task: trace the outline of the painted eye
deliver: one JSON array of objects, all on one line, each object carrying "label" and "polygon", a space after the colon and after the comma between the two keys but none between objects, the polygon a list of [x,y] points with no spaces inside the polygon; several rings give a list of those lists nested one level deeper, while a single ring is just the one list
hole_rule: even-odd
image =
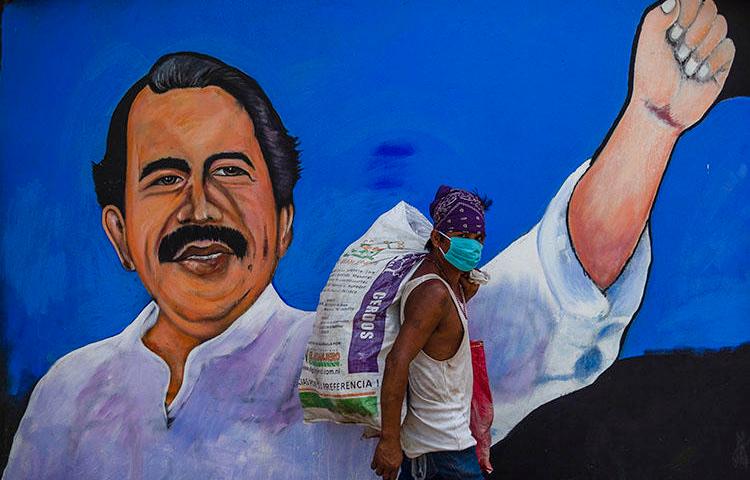
[{"label": "painted eye", "polygon": [[161,177],[152,183],[154,184],[152,185],[173,185],[181,181],[181,177],[174,175],[168,175]]},{"label": "painted eye", "polygon": [[249,176],[246,171],[238,167],[234,166],[227,166],[216,169],[214,172],[215,175],[220,176],[238,176],[245,175]]}]

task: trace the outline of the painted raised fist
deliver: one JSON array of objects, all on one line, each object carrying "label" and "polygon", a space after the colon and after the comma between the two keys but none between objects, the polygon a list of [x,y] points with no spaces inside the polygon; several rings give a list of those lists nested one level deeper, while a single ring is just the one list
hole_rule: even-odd
[{"label": "painted raised fist", "polygon": [[734,43],[727,36],[727,23],[724,17],[718,13],[714,0],[668,0],[651,9],[645,16],[641,25],[636,47],[630,103],[647,108],[666,124],[681,132],[698,122],[704,115],[719,95],[730,70],[735,52]]}]

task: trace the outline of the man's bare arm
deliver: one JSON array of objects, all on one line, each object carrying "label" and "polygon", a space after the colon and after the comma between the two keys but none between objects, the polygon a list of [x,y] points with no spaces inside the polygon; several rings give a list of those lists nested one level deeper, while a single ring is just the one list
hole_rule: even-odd
[{"label": "man's bare arm", "polygon": [[428,281],[416,288],[408,298],[404,310],[404,318],[398,335],[386,359],[381,394],[381,436],[373,458],[371,467],[385,479],[395,479],[402,460],[400,437],[401,417],[401,409],[407,388],[409,366],[411,362],[425,345],[451,306],[446,287],[437,281]]},{"label": "man's bare arm", "polygon": [[637,44],[633,71],[631,76],[632,88],[625,110],[602,149],[576,187],[570,201],[568,215],[570,236],[577,255],[587,273],[601,289],[606,289],[615,281],[635,249],[649,217],[660,184],[676,141],[682,133],[700,120],[715,100],[724,84],[734,56],[734,45],[726,36],[726,21],[717,11],[713,0],[669,0],[647,12],[643,20]]}]

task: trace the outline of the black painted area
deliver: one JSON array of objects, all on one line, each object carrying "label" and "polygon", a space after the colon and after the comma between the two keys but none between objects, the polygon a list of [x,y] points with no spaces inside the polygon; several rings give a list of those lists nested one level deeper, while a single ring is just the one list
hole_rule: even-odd
[{"label": "black painted area", "polygon": [[735,45],[736,51],[732,69],[718,100],[739,96],[750,96],[750,0],[715,0],[718,10],[727,19],[728,31],[727,36],[731,38]]},{"label": "black painted area", "polygon": [[[21,418],[30,397],[30,392],[26,395],[22,397],[16,397],[8,394],[7,348],[4,344],[0,346],[0,473],[7,463],[10,450],[12,445],[13,437],[18,427]],[[3,321],[0,321],[0,326],[2,326]]]},{"label": "black painted area", "polygon": [[750,479],[750,343],[736,349],[702,353],[687,351],[653,354],[618,361],[591,386],[553,401],[537,409],[491,450],[495,471],[490,479]]},{"label": "black painted area", "polygon": [[26,402],[22,401],[18,401],[4,393],[0,399],[0,429],[2,429],[0,440],[0,471],[5,468],[8,460],[8,456],[12,445],[13,437],[18,427],[21,417]]}]

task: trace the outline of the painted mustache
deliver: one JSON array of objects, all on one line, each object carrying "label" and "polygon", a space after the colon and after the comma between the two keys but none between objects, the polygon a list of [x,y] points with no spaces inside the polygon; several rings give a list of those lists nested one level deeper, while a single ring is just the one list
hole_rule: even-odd
[{"label": "painted mustache", "polygon": [[227,246],[236,257],[243,258],[247,252],[247,241],[239,231],[232,229],[228,227],[220,226],[187,225],[179,228],[173,232],[164,237],[160,243],[158,251],[158,258],[161,263],[180,261],[184,258],[177,258],[177,255],[189,244],[193,242],[204,241],[210,241],[219,242]]}]

